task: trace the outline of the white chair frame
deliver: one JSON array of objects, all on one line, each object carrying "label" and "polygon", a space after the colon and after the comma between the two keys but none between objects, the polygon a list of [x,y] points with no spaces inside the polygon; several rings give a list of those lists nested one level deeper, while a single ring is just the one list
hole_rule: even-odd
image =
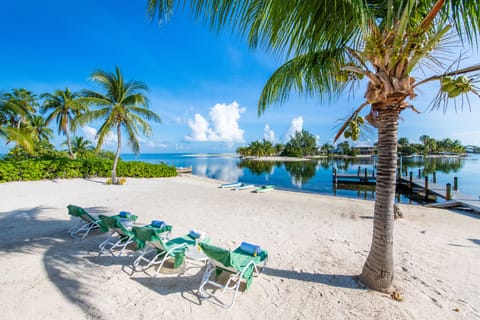
[{"label": "white chair frame", "polygon": [[[223,264],[217,261],[210,259],[202,279],[199,289],[200,297],[203,298],[214,298],[213,303],[227,309],[233,306],[236,300],[243,276],[244,273],[252,264],[254,269],[254,273],[258,274],[262,273],[266,265],[268,258],[263,261],[263,265],[260,271],[258,270],[257,265],[252,259],[240,272],[233,268],[224,266]],[[229,277],[225,285],[223,285],[215,281],[210,279],[212,274],[217,268],[230,273]],[[231,301],[227,304],[222,302],[221,299],[227,291],[234,291],[234,295]],[[218,294],[210,293],[204,288],[208,284],[223,291]]]}]

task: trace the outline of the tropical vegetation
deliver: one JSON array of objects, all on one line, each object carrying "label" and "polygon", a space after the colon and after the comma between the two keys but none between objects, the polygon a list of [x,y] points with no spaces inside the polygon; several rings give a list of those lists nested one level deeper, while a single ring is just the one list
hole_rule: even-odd
[{"label": "tropical vegetation", "polygon": [[75,155],[72,149],[70,138],[70,132],[75,132],[75,120],[79,115],[88,110],[86,102],[81,99],[80,94],[76,92],[72,92],[67,88],[64,90],[57,90],[52,94],[46,93],[41,96],[44,99],[42,107],[40,111],[42,114],[50,112],[45,121],[48,125],[54,118],[58,126],[58,134],[63,133],[66,137],[66,142],[70,156],[75,159]]},{"label": "tropical vegetation", "polygon": [[[187,6],[185,1],[159,0],[149,0],[146,7],[152,19],[156,16],[162,21],[172,15],[175,4],[183,5],[191,10],[194,16],[208,23],[215,30],[231,30],[245,37],[252,48],[263,44],[270,53],[284,56],[288,59],[268,80],[259,98],[258,109],[260,115],[269,105],[286,102],[292,90],[305,95],[322,99],[333,99],[348,90],[355,90],[359,82],[365,79],[367,83],[364,102],[347,118],[337,135],[356,140],[367,123],[377,129],[378,138],[378,151],[376,195],[371,248],[359,278],[367,287],[384,292],[392,292],[394,274],[393,251],[394,217],[393,210],[396,180],[398,123],[401,113],[407,110],[417,111],[412,104],[420,86],[427,83],[437,83],[439,91],[431,105],[432,109],[447,108],[453,99],[461,107],[469,95],[478,95],[478,85],[480,65],[460,69],[461,56],[457,57],[457,61],[442,62],[443,56],[438,54],[445,46],[465,44],[477,45],[480,22],[480,12],[477,0],[435,0],[331,1],[321,0],[317,1],[203,0],[191,0]],[[461,41],[452,41],[456,35],[460,36]],[[365,116],[360,114],[369,106]]]},{"label": "tropical vegetation", "polygon": [[[163,165],[159,166],[140,163],[121,163],[120,154],[123,132],[125,132],[134,152],[138,153],[140,148],[139,135],[149,136],[152,131],[148,121],[160,122],[160,117],[154,112],[148,109],[148,100],[146,96],[147,86],[140,81],[125,81],[118,66],[113,74],[98,70],[92,74],[92,80],[102,85],[104,92],[97,92],[90,90],[83,90],[79,92],[73,92],[68,88],[50,93],[44,93],[39,96],[23,88],[17,88],[0,95],[0,139],[14,144],[9,153],[0,160],[0,182],[19,180],[31,180],[61,177],[74,177],[105,176],[105,165],[111,166],[110,181],[118,183],[117,175],[131,177],[176,176],[175,168]],[[92,143],[83,137],[74,135],[76,127],[97,121],[103,120],[97,135],[98,142],[95,149]],[[55,120],[58,133],[66,136],[66,141],[62,144],[67,147],[67,151],[57,151],[51,142],[53,131],[49,126]],[[104,139],[115,130],[117,141],[116,153],[101,150]]]},{"label": "tropical vegetation", "polygon": [[161,118],[154,112],[148,109],[148,100],[145,94],[149,89],[143,82],[137,81],[126,81],[118,67],[116,67],[115,72],[109,73],[101,70],[94,72],[91,76],[91,80],[99,84],[103,87],[104,93],[88,90],[83,91],[83,100],[90,104],[98,107],[99,109],[89,110],[78,117],[77,121],[81,124],[98,120],[104,121],[97,133],[98,140],[96,150],[100,149],[106,137],[114,130],[117,138],[117,144],[111,177],[112,184],[117,184],[117,166],[120,154],[122,141],[122,132],[125,132],[134,153],[138,154],[140,148],[138,138],[139,129],[146,136],[151,136],[151,127],[146,120],[161,122]]},{"label": "tropical vegetation", "polygon": [[447,138],[441,140],[437,140],[426,135],[422,135],[419,140],[422,143],[410,143],[408,139],[404,137],[398,139],[398,153],[401,155],[408,155],[419,154],[423,155],[436,154],[464,154],[466,151],[466,147],[462,145],[459,140],[454,140]]},{"label": "tropical vegetation", "polygon": [[306,130],[304,129],[301,131],[296,131],[294,135],[290,137],[290,140],[284,145],[280,143],[274,144],[269,141],[264,139],[261,141],[257,140],[250,142],[248,146],[237,148],[236,152],[243,157],[259,157],[278,156],[299,157],[312,156],[318,154],[318,148],[315,136]]}]

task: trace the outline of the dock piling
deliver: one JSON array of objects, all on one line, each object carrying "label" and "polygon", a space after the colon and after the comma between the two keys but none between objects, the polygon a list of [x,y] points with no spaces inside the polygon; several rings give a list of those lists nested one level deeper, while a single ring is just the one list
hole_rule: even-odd
[{"label": "dock piling", "polygon": [[425,199],[428,199],[428,176],[424,176],[424,185],[425,195]]},{"label": "dock piling", "polygon": [[458,177],[454,177],[454,182],[453,189],[454,191],[458,191]]},{"label": "dock piling", "polygon": [[451,200],[451,189],[452,187],[450,183],[447,183],[446,186],[446,198],[447,202],[449,200]]}]

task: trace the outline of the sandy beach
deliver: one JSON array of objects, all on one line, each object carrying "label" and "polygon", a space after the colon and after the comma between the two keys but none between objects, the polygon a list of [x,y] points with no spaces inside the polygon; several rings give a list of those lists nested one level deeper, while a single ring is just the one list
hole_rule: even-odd
[{"label": "sandy beach", "polygon": [[[124,186],[105,185],[103,180],[88,180],[82,179],[8,183],[0,184],[0,284],[2,291],[0,301],[1,319],[307,319],[480,319],[480,215],[418,206],[400,205],[405,218],[395,221],[395,287],[404,299],[399,302],[387,295],[371,291],[361,286],[356,279],[361,270],[370,246],[374,202],[318,195],[279,191],[257,194],[247,190],[237,191],[217,188],[220,182],[192,176],[180,176],[166,179],[128,179]],[[137,225],[148,224],[154,219],[163,220],[174,226],[172,236],[183,236],[192,228],[206,231],[214,244],[233,249],[243,241],[259,244],[269,252],[269,262],[263,274],[254,278],[252,286],[246,291],[240,293],[234,306],[226,310],[196,296],[204,269],[189,267],[183,276],[163,274],[154,279],[139,271],[130,277],[121,268],[132,263],[139,252],[131,251],[125,256],[98,255],[98,244],[108,235],[95,232],[82,241],[72,239],[66,231],[72,223],[66,209],[67,204],[76,204],[95,214],[113,215],[124,209],[138,215]]]}]

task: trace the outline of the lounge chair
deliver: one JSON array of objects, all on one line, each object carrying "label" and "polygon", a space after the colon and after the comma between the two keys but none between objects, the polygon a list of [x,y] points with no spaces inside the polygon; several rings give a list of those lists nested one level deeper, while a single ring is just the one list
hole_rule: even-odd
[{"label": "lounge chair", "polygon": [[[188,234],[183,237],[178,237],[167,241],[161,234],[161,229],[146,227],[133,227],[133,232],[137,238],[148,243],[141,255],[133,262],[133,271],[144,271],[153,266],[157,266],[153,277],[157,276],[165,262],[169,259],[173,259],[173,268],[174,270],[181,266],[185,259],[187,249],[196,245],[196,239]],[[146,256],[150,254],[155,251],[157,252],[151,259]]]},{"label": "lounge chair", "polygon": [[68,232],[71,237],[78,239],[84,239],[88,234],[92,230],[100,228],[99,221],[101,220],[97,217],[92,215],[82,208],[78,206],[72,205],[71,204],[67,206],[69,216],[76,218],[76,222],[69,228]]},{"label": "lounge chair", "polygon": [[110,252],[114,257],[115,255],[114,250],[118,248],[121,249],[120,253],[117,255],[121,256],[124,252],[126,247],[131,243],[135,242],[133,233],[131,230],[131,224],[136,220],[137,216],[131,215],[128,217],[124,217],[120,215],[110,216],[100,215],[100,224],[102,232],[107,232],[110,230],[111,232],[109,237],[99,245],[100,255],[106,252]]},{"label": "lounge chair", "polygon": [[[233,251],[215,246],[204,242],[200,242],[200,247],[203,253],[209,258],[209,262],[202,279],[199,289],[200,296],[206,298],[214,298],[212,302],[225,308],[230,308],[235,302],[242,280],[245,280],[245,290],[252,284],[254,272],[258,274],[263,271],[268,259],[268,255],[267,251],[259,249],[258,253],[248,252],[243,249],[243,245],[237,248]],[[227,304],[220,300],[227,291],[235,291],[232,300]],[[227,272],[228,277],[225,283],[220,283],[217,278],[222,272]],[[205,288],[208,284],[216,289],[211,292]],[[258,265],[264,263],[259,273]],[[222,289],[221,293],[215,294],[217,289]],[[215,274],[212,278],[212,276],[215,270]]]}]

